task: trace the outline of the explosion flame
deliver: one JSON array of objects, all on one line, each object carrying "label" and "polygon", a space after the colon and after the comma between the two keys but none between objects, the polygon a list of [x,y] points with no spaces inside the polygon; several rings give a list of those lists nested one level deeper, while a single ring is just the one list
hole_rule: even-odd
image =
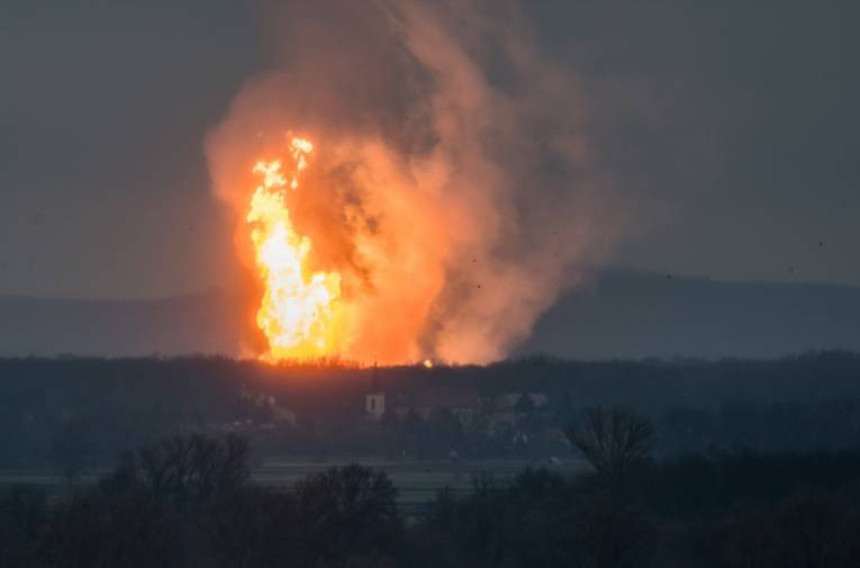
[{"label": "explosion flame", "polygon": [[[483,363],[503,358],[528,336],[537,318],[608,254],[625,219],[626,204],[616,199],[613,181],[592,153],[586,95],[570,66],[543,56],[515,1],[405,0],[297,0],[267,3],[267,29],[272,30],[273,68],[246,81],[227,115],[207,137],[206,149],[215,197],[229,205],[237,222],[236,243],[243,274],[250,268],[255,286],[247,287],[248,314],[257,314],[241,350],[271,360],[339,359],[362,364]],[[311,139],[290,135],[284,132],[309,133]]]},{"label": "explosion flame", "polygon": [[308,157],[313,150],[312,142],[294,136],[290,142],[290,150],[295,166],[288,180],[282,170],[282,162],[278,160],[257,162],[252,171],[261,176],[262,181],[253,194],[246,220],[252,227],[250,235],[256,252],[256,264],[265,289],[256,319],[257,324],[268,340],[269,350],[262,357],[267,360],[298,359],[323,356],[334,350],[337,339],[336,329],[339,314],[340,276],[335,272],[308,272],[307,261],[311,246],[310,240],[295,231],[286,202],[286,187],[294,191],[299,190],[299,176],[308,166]]}]

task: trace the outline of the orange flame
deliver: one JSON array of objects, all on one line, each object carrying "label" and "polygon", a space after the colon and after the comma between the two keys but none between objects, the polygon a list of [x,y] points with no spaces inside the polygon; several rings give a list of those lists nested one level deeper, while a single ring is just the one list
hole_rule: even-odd
[{"label": "orange flame", "polygon": [[340,276],[337,272],[309,272],[307,265],[311,244],[310,239],[297,233],[293,225],[286,201],[287,188],[293,191],[299,190],[299,176],[308,166],[308,159],[313,150],[312,142],[302,138],[291,137],[289,149],[295,166],[285,175],[281,160],[259,161],[252,170],[263,179],[252,196],[246,220],[251,226],[251,238],[254,248],[258,275],[264,286],[263,298],[256,317],[257,325],[267,338],[268,350],[261,358],[268,360],[319,358],[335,352],[337,348],[339,322],[341,314],[339,299],[341,295]]}]

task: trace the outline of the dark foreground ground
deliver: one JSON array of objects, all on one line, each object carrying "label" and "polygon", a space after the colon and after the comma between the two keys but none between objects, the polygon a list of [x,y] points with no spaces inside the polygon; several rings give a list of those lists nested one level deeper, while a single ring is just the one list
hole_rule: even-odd
[{"label": "dark foreground ground", "polygon": [[[825,351],[774,360],[661,360],[584,362],[531,358],[482,367],[360,369],[336,364],[273,367],[221,358],[145,359],[0,359],[0,566],[5,567],[426,567],[567,567],[846,568],[860,565],[860,355]],[[367,421],[364,394],[383,390],[391,400],[451,390],[474,395],[465,420],[443,405],[427,416],[386,414],[381,421]]]},{"label": "dark foreground ground", "polygon": [[[0,565],[12,568],[151,566],[202,567],[496,567],[761,567],[850,568],[860,563],[860,450],[765,454],[750,452],[695,454],[656,460],[651,455],[651,430],[648,421],[627,409],[595,409],[569,433],[589,466],[574,472],[528,467],[512,475],[467,474],[448,464],[387,464],[389,472],[366,466],[274,463],[254,472],[249,469],[247,442],[232,435],[219,439],[198,435],[166,439],[126,455],[116,468],[78,479],[60,491],[50,492],[55,479],[37,479],[27,474],[0,491]],[[398,485],[426,490],[438,486],[431,496],[399,491]]]}]

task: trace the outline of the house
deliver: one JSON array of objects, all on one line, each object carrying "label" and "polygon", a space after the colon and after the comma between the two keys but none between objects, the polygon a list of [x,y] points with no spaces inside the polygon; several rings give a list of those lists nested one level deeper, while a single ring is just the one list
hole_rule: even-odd
[{"label": "house", "polygon": [[[529,404],[532,409],[544,409],[549,405],[549,400],[546,394],[542,393],[536,393],[529,392],[525,393],[507,393],[500,396],[496,399],[495,404],[496,409],[500,411],[507,410],[515,410]],[[522,399],[528,396],[528,401]]]},{"label": "house", "polygon": [[287,423],[292,425],[296,425],[296,415],[293,411],[279,405],[275,397],[266,393],[255,391],[243,386],[239,396],[240,400],[244,405],[246,414],[252,417],[256,423],[263,425],[267,425],[267,429],[273,428],[275,423]]},{"label": "house", "polygon": [[492,435],[504,434],[517,431],[522,420],[532,413],[542,413],[549,409],[549,400],[546,394],[534,392],[518,393],[513,392],[503,394],[495,398],[489,406],[486,418],[488,432]]},{"label": "house", "polygon": [[474,421],[480,407],[480,400],[477,394],[473,389],[466,387],[452,387],[436,387],[425,390],[407,393],[403,393],[397,398],[394,410],[398,419],[403,420],[411,414],[425,421],[438,414],[449,413],[457,420],[463,424],[468,424]]}]

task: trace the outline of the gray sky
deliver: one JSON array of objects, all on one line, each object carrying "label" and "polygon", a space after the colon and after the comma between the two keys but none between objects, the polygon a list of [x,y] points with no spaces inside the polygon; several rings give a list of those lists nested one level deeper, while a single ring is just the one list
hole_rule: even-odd
[{"label": "gray sky", "polygon": [[[860,239],[860,174],[856,157],[860,84],[856,62],[860,47],[854,28],[860,11],[850,1],[805,7],[792,1],[723,2],[715,9],[693,8],[694,3],[668,0],[659,2],[531,2],[529,10],[547,52],[570,61],[580,75],[593,108],[596,150],[618,185],[655,203],[653,211],[634,219],[612,263],[648,269],[735,279],[824,281],[860,285],[856,246]],[[100,297],[159,296],[233,284],[234,264],[231,219],[211,197],[202,147],[205,134],[224,114],[243,81],[267,68],[257,18],[249,2],[214,0],[165,1],[8,1],[0,11],[0,228],[0,293]]]}]

